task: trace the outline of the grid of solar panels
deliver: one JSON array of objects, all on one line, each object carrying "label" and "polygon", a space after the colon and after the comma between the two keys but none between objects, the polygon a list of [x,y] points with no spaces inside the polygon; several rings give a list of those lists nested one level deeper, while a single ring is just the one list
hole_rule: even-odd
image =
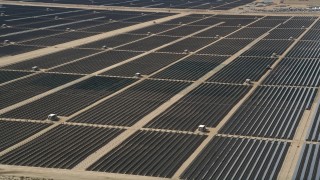
[{"label": "grid of solar panels", "polygon": [[[0,138],[3,144],[3,150],[37,133],[52,124],[45,120],[49,114],[54,113],[68,121],[64,124],[59,125],[40,136],[0,157],[0,164],[72,169],[91,154],[111,141],[129,127],[133,126],[169,101],[176,101],[153,118],[138,131],[94,163],[86,170],[152,176],[170,178],[208,136],[194,133],[200,123],[212,128],[217,127],[235,105],[254,87],[243,84],[245,80],[260,81],[264,74],[268,76],[231,116],[218,133],[201,152],[181,176],[184,179],[230,179],[242,177],[249,177],[255,179],[276,178],[279,172],[290,143],[284,141],[255,139],[258,137],[292,139],[303,114],[306,110],[310,110],[319,86],[319,65],[316,59],[318,42],[316,26],[310,27],[316,18],[276,17],[233,15],[202,15],[194,14],[90,43],[77,47],[11,64],[1,67],[0,80],[1,103],[0,110],[64,85],[66,86],[26,104],[0,114],[0,126],[8,128]],[[15,11],[19,6],[6,6],[0,10],[10,15],[8,26],[0,30],[18,45],[8,44],[0,48],[9,49],[40,46],[45,47],[102,32],[112,26],[119,28],[171,15],[167,13],[147,13],[108,11],[68,10],[53,8],[25,7],[29,12]],[[307,140],[318,141],[319,111],[316,112]],[[287,50],[309,27],[311,28],[294,47],[299,51],[285,54]],[[241,1],[213,8],[218,9],[225,9],[245,2]],[[9,130],[15,132],[22,130],[27,133],[23,136],[11,137]],[[194,82],[200,85],[184,95],[185,88],[191,88]],[[285,56],[270,72],[272,65],[285,55]],[[29,71],[36,65],[42,72]],[[8,137],[13,139],[12,144],[2,139]],[[311,52],[307,54],[303,50],[306,46]],[[82,82],[71,83],[80,78],[84,78]],[[182,8],[187,6],[181,4],[173,7]],[[66,32],[66,27],[77,31]],[[28,123],[21,119],[36,120]],[[252,136],[250,137],[224,137],[231,136]],[[43,26],[50,28],[35,30]],[[232,60],[236,53],[241,55]],[[139,73],[143,76],[138,78],[135,73]],[[111,128],[105,126],[124,126]]]},{"label": "grid of solar panels", "polygon": [[92,1],[82,0],[31,0],[34,2],[56,3],[69,4],[74,4],[97,5],[117,6],[134,7],[157,8],[166,8],[189,9],[204,9],[223,10],[227,10],[253,2],[253,0],[243,0],[239,1],[235,0],[213,1],[209,0],[198,0],[184,1],[164,0],[150,1],[146,0],[128,1],[123,0],[119,1],[107,0]]},{"label": "grid of solar panels", "polygon": [[101,77],[95,76],[68,87],[59,91],[27,104],[13,110],[0,115],[0,117],[8,118],[25,119],[45,120],[49,114],[57,114],[60,116],[68,116],[78,111],[102,98],[111,94],[134,82],[136,79],[130,79],[107,77]]},{"label": "grid of solar panels", "polygon": [[[51,130],[14,150],[0,157],[0,163],[3,164],[40,167],[53,168],[58,168],[71,169],[84,159],[89,155],[110,141],[124,130],[118,129],[114,129],[94,127],[63,125],[59,125]],[[38,123],[34,125],[42,125]]]},{"label": "grid of solar panels", "polygon": [[[296,21],[301,22],[297,24],[303,24],[303,22],[309,22],[308,26],[304,25],[303,29],[307,27],[310,27],[302,37],[297,43],[286,55],[286,56],[274,70],[269,75],[264,82],[264,84],[273,85],[287,85],[294,86],[319,87],[319,69],[317,59],[319,56],[318,47],[320,42],[318,38],[314,38],[318,22],[314,17],[306,17],[306,18],[295,20],[297,19],[292,18],[292,21]],[[310,26],[313,22],[314,26]]]},{"label": "grid of solar panels", "polygon": [[11,55],[15,55],[54,45],[60,44],[110,31],[134,25],[139,23],[153,20],[172,15],[174,15],[169,13],[156,13],[138,12],[116,11],[89,10],[75,9],[53,8],[26,6],[3,5],[0,9],[2,15],[0,19],[2,23],[0,31],[0,52],[1,50],[0,57]]},{"label": "grid of solar panels", "polygon": [[213,138],[181,176],[182,179],[248,179],[246,178],[255,179],[276,179],[279,172],[290,143],[286,142],[268,141],[253,139],[232,138],[226,137],[218,137]]}]

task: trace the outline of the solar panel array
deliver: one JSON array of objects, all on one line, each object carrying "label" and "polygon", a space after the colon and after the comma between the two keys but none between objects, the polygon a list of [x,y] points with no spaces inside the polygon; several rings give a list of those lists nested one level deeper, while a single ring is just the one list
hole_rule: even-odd
[{"label": "solar panel array", "polygon": [[58,3],[67,4],[80,4],[89,5],[112,6],[117,6],[134,7],[157,8],[166,8],[189,9],[203,9],[222,10],[226,10],[234,8],[240,6],[245,5],[254,1],[255,0],[240,0],[242,1],[234,0],[222,0],[224,1],[218,0],[182,0],[178,1],[170,0],[155,0],[151,1],[147,0],[127,1],[123,0],[119,1],[109,0],[100,0],[96,1],[82,0],[32,0],[32,2]]},{"label": "solar panel array", "polygon": [[277,179],[277,173],[281,167],[286,153],[290,144],[286,142],[276,142],[259,140],[235,138],[219,137],[219,136],[211,140],[202,152],[182,175],[183,179],[245,179],[249,178],[252,179]]},{"label": "solar panel array", "polygon": [[96,35],[105,32],[112,31],[117,29],[131,26],[143,22],[157,19],[168,16],[173,15],[169,13],[150,13],[146,12],[108,11],[74,9],[56,8],[51,8],[27,6],[5,5],[0,8],[0,12],[3,16],[0,16],[1,27],[0,32],[0,57],[19,54],[46,47],[54,46],[60,44]]},{"label": "solar panel array", "polygon": [[[318,45],[320,41],[317,35],[319,23],[317,17],[190,14],[128,32],[121,33],[89,43],[77,45],[55,52],[30,57],[0,66],[0,130],[0,160],[0,164],[65,169],[82,168],[87,171],[185,179],[274,179],[278,177],[297,133],[307,117],[310,126],[304,140],[294,177],[318,177],[320,118],[318,93],[320,73],[318,59]],[[6,25],[0,29],[1,51],[3,58],[14,58],[21,53],[52,46],[113,30],[174,15],[170,13],[161,13],[68,9],[5,5],[0,10],[8,16],[0,16],[1,23]],[[99,5],[167,7],[169,1],[137,1],[130,3],[119,1],[99,1]],[[204,8],[207,1],[176,1],[168,7],[181,8]],[[228,9],[250,1],[231,1],[225,4],[217,1],[211,3],[210,9]],[[59,122],[47,120],[48,114],[58,114]],[[59,3],[88,3],[88,1],[70,1],[57,1]],[[199,125],[206,125],[207,131],[202,133],[197,130]]]},{"label": "solar panel array", "polygon": [[[61,125],[44,134],[38,138],[20,147],[0,158],[0,161],[4,164],[26,165],[31,166],[53,168],[57,168],[70,169],[75,166],[79,162],[85,158],[88,154],[93,152],[111,140],[116,136],[121,133],[122,130],[118,129],[110,129],[93,127],[77,126],[65,125]],[[26,153],[29,156],[25,156]]]},{"label": "solar panel array", "polygon": [[199,135],[184,134],[149,131],[139,131],[121,145],[103,157],[89,168],[89,170],[107,172],[125,173],[130,174],[143,175],[161,177],[172,177],[175,172],[187,158],[205,138],[207,136]]}]

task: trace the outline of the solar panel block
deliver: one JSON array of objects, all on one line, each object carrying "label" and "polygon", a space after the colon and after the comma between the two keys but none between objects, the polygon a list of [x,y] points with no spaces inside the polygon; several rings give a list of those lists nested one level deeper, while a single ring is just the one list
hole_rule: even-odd
[{"label": "solar panel block", "polygon": [[18,78],[32,74],[32,72],[28,72],[16,71],[0,71],[0,84],[10,81],[14,80]]},{"label": "solar panel block", "polygon": [[73,49],[69,49],[50,54],[38,57],[20,62],[11,64],[7,66],[2,67],[2,69],[26,70],[30,70],[33,68],[32,67],[36,66],[41,69],[46,69],[66,63],[89,55],[100,52],[99,50],[85,49],[75,49],[71,48]]},{"label": "solar panel block", "polygon": [[306,139],[309,141],[313,141],[320,142],[320,107],[318,102],[317,107],[315,113],[316,114],[312,114],[312,124],[309,128],[308,131],[308,135]]},{"label": "solar panel block", "polygon": [[41,136],[19,147],[0,157],[0,163],[3,164],[25,166],[29,166],[51,168],[71,169],[88,156],[106,144],[123,131],[120,129],[115,129],[95,127],[65,125],[64,125],[60,125],[52,129]]},{"label": "solar panel block", "polygon": [[310,29],[302,38],[302,40],[317,41],[319,41],[320,39],[319,35],[320,31],[320,30],[314,29]]},{"label": "solar panel block", "polygon": [[286,56],[288,57],[303,58],[319,58],[320,56],[320,50],[319,52],[320,46],[320,41],[299,41],[288,53]]},{"label": "solar panel block", "polygon": [[87,170],[106,172],[120,173],[150,176],[161,177],[165,177],[169,178],[173,176],[175,172],[180,166],[196,148],[207,136],[198,135],[184,134],[160,132],[148,131],[139,131],[110,152],[104,156],[91,166]]},{"label": "solar panel block", "polygon": [[228,36],[228,38],[257,38],[269,31],[272,28],[244,28]]},{"label": "solar panel block", "polygon": [[281,60],[279,64],[274,68],[266,79],[265,78],[264,84],[273,85],[280,85],[299,86],[303,86],[318,87],[320,84],[320,62],[316,59],[300,59],[286,58],[282,60]]},{"label": "solar panel block", "polygon": [[[1,28],[0,30],[0,34],[1,36],[8,35],[12,33],[20,32],[28,29],[26,28],[17,28],[11,27],[7,27],[5,28]],[[1,22],[1,18],[0,20]]]},{"label": "solar panel block", "polygon": [[44,47],[33,46],[17,45],[7,45],[5,46],[0,46],[0,57],[11,56],[19,54],[25,53],[36,50]]},{"label": "solar panel block", "polygon": [[250,89],[250,86],[231,85],[221,84],[217,84],[205,83],[200,86],[189,93],[165,111],[156,117],[148,125],[144,126],[148,128],[164,129],[168,129],[190,131],[195,131],[200,124],[204,124],[208,127],[215,127],[232,108]]},{"label": "solar panel block", "polygon": [[145,116],[157,108],[162,104],[181,91],[192,83],[180,82],[169,81],[155,80],[146,80],[138,84],[111,98],[80,114],[74,117],[69,121],[74,122],[94,124],[114,125],[125,126],[131,126],[137,122]]},{"label": "solar panel block", "polygon": [[178,27],[177,25],[173,25],[161,24],[158,24],[154,25],[140,29],[132,31],[131,31],[128,33],[137,34],[146,35],[150,33],[153,34],[159,33],[165,31],[166,31],[173,28]]},{"label": "solar panel block", "polygon": [[159,70],[176,61],[187,55],[188,54],[179,54],[159,53],[151,53],[135,60],[114,68],[110,70],[103,73],[101,73],[105,75],[120,76],[124,76],[131,77],[135,75],[135,73],[139,73],[143,75],[148,75],[155,72],[155,71]]},{"label": "solar panel block", "polygon": [[237,18],[233,18],[235,19],[229,18],[221,18],[220,20],[226,23],[222,24],[224,26],[234,26],[238,27],[245,26],[258,20],[259,19],[253,19]]},{"label": "solar panel block", "polygon": [[140,54],[142,53],[140,52],[120,51],[106,51],[80,60],[57,67],[49,71],[54,72],[62,72],[71,73],[90,74],[106,68],[110,66],[121,62],[131,58]]},{"label": "solar panel block", "polygon": [[188,16],[186,16],[178,18],[171,20],[165,22],[164,24],[170,24],[177,25],[186,24],[197,21],[203,18],[201,17],[190,17],[190,15]]},{"label": "solar panel block", "polygon": [[201,38],[189,37],[189,38],[182,40],[171,45],[165,47],[157,51],[159,52],[163,52],[178,53],[184,53],[193,52],[215,41],[216,41],[216,39],[208,38]]},{"label": "solar panel block", "polygon": [[159,35],[172,36],[184,36],[194,33],[203,29],[208,28],[204,26],[180,26],[180,27],[170,30],[167,31],[159,34]]},{"label": "solar panel block", "polygon": [[56,45],[61,44],[79,39],[85,38],[87,37],[96,35],[97,33],[78,32],[67,32],[69,33],[64,33],[60,34],[37,39],[21,42],[19,44],[27,45],[40,46],[52,46]]},{"label": "solar panel block", "polygon": [[313,23],[315,19],[311,18],[309,19],[304,19],[306,20],[301,19],[297,20],[298,19],[292,19],[280,25],[279,28],[307,28]]},{"label": "solar panel block", "polygon": [[[123,20],[123,22],[140,22],[138,23],[145,22],[155,20],[165,17],[165,16],[149,15],[142,15],[144,16],[140,16],[128,19]],[[170,14],[173,15],[175,14]]]},{"label": "solar panel block", "polygon": [[261,19],[263,20],[260,20],[248,26],[251,27],[269,27],[271,28],[276,26],[284,22],[285,21],[284,19],[282,20],[278,19],[274,20]]},{"label": "solar panel block", "polygon": [[279,173],[287,151],[290,145],[288,142],[268,141],[253,139],[230,138],[217,136],[210,141],[208,145],[204,148],[198,156],[186,170],[180,178],[185,179],[251,179],[276,179]]},{"label": "solar panel block", "polygon": [[83,48],[90,48],[99,49],[103,49],[103,46],[105,46],[108,48],[113,48],[124,44],[129,43],[136,40],[141,39],[147,36],[141,35],[140,35],[122,34],[120,35],[114,36],[100,40],[92,42],[92,43],[85,44],[81,46],[78,47]]},{"label": "solar panel block", "polygon": [[1,115],[0,117],[14,118],[21,119],[26,119],[45,120],[50,113],[58,114],[58,116],[68,116],[84,108],[98,100],[111,94],[136,81],[135,79],[130,79],[107,77],[93,77],[88,79],[49,95],[25,105],[10,111]]},{"label": "solar panel block", "polygon": [[5,40],[9,40],[9,41],[18,43],[31,40],[34,39],[46,37],[52,35],[64,33],[63,31],[59,31],[45,30],[30,30],[23,33],[13,34],[3,37],[0,38],[0,41],[3,42]]},{"label": "solar panel block", "polygon": [[193,81],[197,80],[218,66],[227,59],[230,57],[228,56],[220,56],[200,55],[192,55],[174,64],[158,73],[151,77],[154,77],[152,78],[166,79],[187,80],[193,80]]},{"label": "solar panel block", "polygon": [[167,44],[180,38],[181,37],[157,36],[151,36],[151,37],[135,42],[122,46],[116,49],[126,50],[139,51],[149,51],[163,45]]},{"label": "solar panel block", "polygon": [[237,30],[238,29],[240,28],[236,27],[227,27],[221,26],[218,26],[211,28],[195,35],[193,36],[196,37],[202,37],[213,38],[217,36],[222,37],[227,35]]},{"label": "solar panel block", "polygon": [[62,85],[68,83],[81,77],[82,76],[76,75],[51,74],[47,73],[42,73],[29,77],[1,86],[0,87],[0,95],[1,93],[0,100],[0,109],[10,106],[32,97],[43,93],[47,91]]},{"label": "solar panel block", "polygon": [[319,179],[320,177],[319,169],[320,167],[319,160],[320,162],[320,149],[319,151],[320,144],[305,144],[302,151],[301,152],[299,160],[293,176],[294,179]]},{"label": "solar panel block", "polygon": [[23,122],[9,121],[5,121],[1,120],[0,123],[0,130],[1,128],[0,135],[0,151],[2,151],[24,140],[51,125],[52,124],[46,123],[39,123]]},{"label": "solar panel block", "polygon": [[246,79],[250,79],[252,81],[258,81],[261,77],[264,74],[268,71],[268,67],[273,65],[272,64],[276,61],[276,58],[254,57],[242,57],[240,56],[234,60],[229,64],[228,64],[215,74],[206,81],[211,82],[232,83],[237,83],[242,84],[244,83]]},{"label": "solar panel block", "polygon": [[190,25],[194,25],[207,26],[213,25],[219,23],[224,22],[223,20],[213,17],[211,18],[205,18],[201,20],[191,23]]},{"label": "solar panel block", "polygon": [[295,41],[292,40],[260,40],[259,42],[254,45],[249,49],[240,55],[243,56],[252,56],[265,57],[269,57],[273,56],[274,53],[276,53],[276,55],[280,55],[284,53],[289,46]]},{"label": "solar panel block", "polygon": [[303,114],[305,110],[310,109],[315,96],[318,90],[311,88],[274,87],[260,86],[246,101],[229,120],[218,133],[250,136],[274,138],[292,139]]},{"label": "solar panel block", "polygon": [[225,55],[232,55],[236,53],[247,45],[253,41],[253,39],[223,39],[219,41],[213,44],[212,44],[198,52],[198,54],[208,54]]},{"label": "solar panel block", "polygon": [[123,28],[135,25],[136,24],[138,24],[134,22],[111,22],[113,23],[108,23],[95,26],[91,27],[83,28],[79,29],[79,31],[95,33],[103,33],[107,32],[112,31]]},{"label": "solar panel block", "polygon": [[304,29],[290,29],[290,30],[283,28],[277,28],[273,30],[263,39],[287,39],[287,40],[291,38],[292,39],[296,39],[306,30]]}]

